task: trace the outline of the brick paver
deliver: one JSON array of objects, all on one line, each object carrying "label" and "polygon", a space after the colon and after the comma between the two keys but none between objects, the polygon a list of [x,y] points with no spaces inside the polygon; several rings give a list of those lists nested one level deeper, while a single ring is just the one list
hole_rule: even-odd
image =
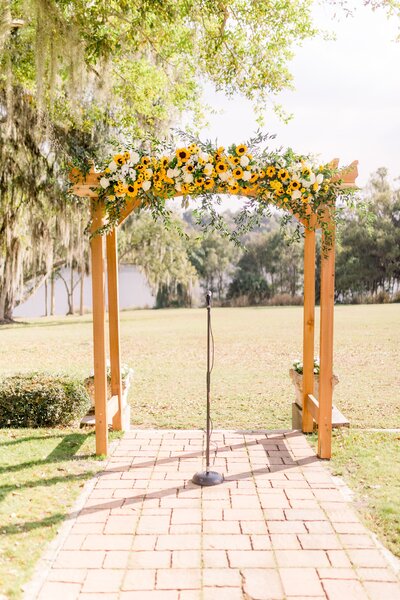
[{"label": "brick paver", "polygon": [[127,433],[113,449],[104,471],[97,476],[89,495],[78,513],[71,516],[69,531],[47,562],[48,568],[27,587],[26,600],[147,600],[271,600],[308,598],[334,600],[400,600],[399,574],[395,562],[364,526],[323,463],[319,461],[301,433],[289,431],[271,432],[249,432],[217,431],[212,434],[219,450],[213,456],[215,470],[224,473],[225,481],[221,486],[200,488],[191,482],[192,475],[202,468],[204,435],[199,431],[136,430]]}]

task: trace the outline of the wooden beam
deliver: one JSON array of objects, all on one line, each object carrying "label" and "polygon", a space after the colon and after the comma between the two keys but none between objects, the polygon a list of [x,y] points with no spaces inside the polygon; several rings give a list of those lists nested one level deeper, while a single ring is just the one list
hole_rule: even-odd
[{"label": "wooden beam", "polygon": [[107,257],[107,274],[108,296],[109,336],[110,357],[111,379],[111,394],[118,396],[118,410],[113,417],[113,429],[118,430],[122,430],[122,394],[121,371],[120,348],[119,300],[118,269],[117,242],[117,230],[113,229],[106,237]]},{"label": "wooden beam", "polygon": [[[332,396],[333,388],[332,384],[333,372],[333,333],[334,311],[334,287],[335,265],[335,223],[331,219],[330,224],[330,248],[324,253],[321,249],[321,282],[320,305],[320,373],[319,396],[318,441],[318,457],[327,459],[331,458],[332,412]],[[323,249],[326,240],[327,234],[323,232],[321,243]]]},{"label": "wooden beam", "polygon": [[309,394],[314,394],[314,340],[315,318],[315,231],[309,229],[305,229],[304,254],[304,298],[303,321],[303,399],[302,428],[303,432],[308,433],[313,432],[313,417],[309,410],[306,400]]},{"label": "wooden beam", "polygon": [[305,402],[307,406],[309,412],[312,416],[313,420],[315,420],[315,422],[318,422],[319,416],[319,403],[318,401],[313,394],[308,394],[308,395]]},{"label": "wooden beam", "polygon": [[[106,353],[105,342],[105,300],[104,277],[104,248],[102,236],[93,236],[90,243],[91,247],[92,287],[93,322],[94,362],[95,413],[96,421],[96,455],[107,455],[108,451],[107,397]],[[92,201],[92,231],[95,231],[103,225],[104,219],[104,205],[96,201]]]}]

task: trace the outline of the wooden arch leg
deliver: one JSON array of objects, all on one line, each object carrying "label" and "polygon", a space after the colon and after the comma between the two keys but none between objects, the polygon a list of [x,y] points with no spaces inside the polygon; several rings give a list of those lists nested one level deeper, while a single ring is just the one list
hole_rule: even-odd
[{"label": "wooden arch leg", "polygon": [[[333,333],[334,311],[334,287],[335,265],[335,232],[334,223],[331,223],[331,232],[330,247],[325,256],[321,250],[321,283],[320,306],[320,374],[319,405],[318,438],[318,457],[327,459],[331,458],[332,416],[332,395],[333,391],[332,387],[333,371]],[[326,234],[323,233],[322,242],[323,247],[326,240]]]},{"label": "wooden arch leg", "polygon": [[313,431],[313,418],[307,407],[308,405],[307,398],[309,394],[314,394],[314,344],[315,310],[315,231],[307,229],[305,230],[304,253],[304,301],[303,324],[303,399],[302,428],[303,432],[308,433]]},{"label": "wooden arch leg", "polygon": [[[91,240],[92,292],[93,320],[94,381],[95,395],[95,411],[96,455],[107,455],[108,451],[107,397],[106,353],[105,342],[105,309],[104,266],[104,253],[103,236],[95,235]],[[103,223],[104,209],[101,203],[92,200],[92,231],[96,231]]]},{"label": "wooden arch leg", "polygon": [[107,252],[107,267],[108,301],[109,331],[110,355],[111,381],[111,392],[112,396],[117,396],[118,400],[118,408],[113,417],[112,425],[114,430],[123,430],[123,424],[122,389],[121,376],[120,343],[119,309],[118,274],[117,243],[117,230],[113,229],[107,236],[106,240]]}]

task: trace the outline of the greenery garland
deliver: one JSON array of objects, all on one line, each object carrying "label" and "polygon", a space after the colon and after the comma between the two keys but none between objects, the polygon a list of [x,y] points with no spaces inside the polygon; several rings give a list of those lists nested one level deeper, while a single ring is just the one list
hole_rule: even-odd
[{"label": "greenery garland", "polygon": [[[267,148],[260,149],[261,144],[273,136],[259,134],[248,142],[230,146],[226,149],[208,142],[204,143],[180,131],[188,143],[177,148],[171,143],[156,143],[157,151],[154,155],[141,148],[120,150],[104,163],[96,192],[100,201],[104,202],[107,224],[98,233],[107,232],[118,223],[122,212],[130,201],[137,203],[137,210],[147,208],[156,216],[162,215],[168,223],[170,213],[165,201],[176,196],[183,196],[183,205],[187,205],[187,196],[201,199],[200,205],[195,211],[198,222],[205,228],[213,227],[222,231],[239,244],[241,236],[259,222],[262,216],[271,214],[271,207],[283,209],[288,213],[283,219],[284,224],[292,220],[293,214],[297,217],[295,237],[301,236],[303,225],[314,229],[321,228],[325,234],[324,238],[325,250],[331,245],[331,234],[330,219],[336,220],[338,213],[336,202],[338,196],[349,200],[354,192],[341,189],[341,180],[337,169],[330,164],[319,164],[310,156],[295,154],[291,149],[271,151]],[[244,207],[235,214],[236,231],[229,231],[214,206],[222,201],[219,196],[225,194],[246,197]]]}]

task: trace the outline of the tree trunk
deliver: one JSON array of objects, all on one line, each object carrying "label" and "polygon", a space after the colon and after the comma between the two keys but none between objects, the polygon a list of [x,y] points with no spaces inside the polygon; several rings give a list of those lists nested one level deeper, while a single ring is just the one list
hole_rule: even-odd
[{"label": "tree trunk", "polygon": [[72,265],[71,263],[70,272],[70,295],[71,293],[70,310],[71,310],[70,314],[74,315],[74,270]]},{"label": "tree trunk", "polygon": [[47,317],[48,315],[48,289],[47,278],[44,283],[45,299],[45,312],[44,316]]},{"label": "tree trunk", "polygon": [[85,272],[84,267],[81,267],[80,272],[81,276],[80,281],[80,309],[79,314],[82,316],[84,313],[84,282]]},{"label": "tree trunk", "polygon": [[54,285],[55,280],[54,275],[54,271],[51,276],[51,280],[50,297],[51,295],[50,302],[50,315],[52,316],[54,315],[55,303],[55,283]]}]

